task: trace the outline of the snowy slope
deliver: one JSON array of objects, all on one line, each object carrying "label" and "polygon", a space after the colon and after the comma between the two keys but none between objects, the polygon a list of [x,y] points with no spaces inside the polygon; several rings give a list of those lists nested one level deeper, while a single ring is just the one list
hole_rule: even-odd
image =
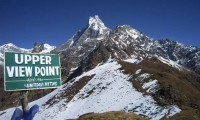
[{"label": "snowy slope", "polygon": [[[163,107],[159,106],[156,102],[150,95],[146,95],[136,90],[128,80],[131,76],[127,74],[121,73],[123,72],[118,69],[122,67],[116,61],[109,59],[108,62],[93,69],[77,77],[72,81],[65,84],[62,87],[55,90],[51,93],[40,99],[31,103],[30,105],[36,104],[40,105],[40,111],[36,115],[34,119],[36,120],[40,120],[53,119],[60,120],[77,118],[82,114],[94,112],[99,113],[110,111],[121,111],[132,112],[146,116],[154,120],[157,120],[165,116],[172,116],[177,113],[181,111],[176,105],[172,105]],[[94,76],[69,102],[65,102],[69,99],[68,98],[62,97],[62,93],[68,90],[75,83],[85,76],[90,76],[94,75]],[[149,91],[153,91],[155,85],[157,87],[156,80],[152,80],[152,81],[144,83],[143,87]],[[0,119],[5,119],[3,120],[9,119],[14,110],[14,108],[3,111],[1,111],[0,114],[5,113],[0,116]],[[137,78],[142,81],[144,78],[148,78],[150,75],[146,72]],[[55,103],[53,105],[49,105],[46,101],[53,99],[51,98],[55,99],[51,102]],[[140,61],[134,58],[135,63],[139,63]],[[140,74],[140,70],[138,70],[136,74]]]}]

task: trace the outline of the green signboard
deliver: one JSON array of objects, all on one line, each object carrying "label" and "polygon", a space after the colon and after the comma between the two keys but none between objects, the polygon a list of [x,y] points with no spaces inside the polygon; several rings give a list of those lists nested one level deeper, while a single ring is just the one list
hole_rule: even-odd
[{"label": "green signboard", "polygon": [[21,53],[5,52],[4,57],[4,87],[5,91],[16,91],[25,90],[40,89],[55,88],[59,86],[61,86],[61,80],[60,63],[60,59],[58,55],[54,54],[37,54],[28,53],[30,54],[25,53]]}]

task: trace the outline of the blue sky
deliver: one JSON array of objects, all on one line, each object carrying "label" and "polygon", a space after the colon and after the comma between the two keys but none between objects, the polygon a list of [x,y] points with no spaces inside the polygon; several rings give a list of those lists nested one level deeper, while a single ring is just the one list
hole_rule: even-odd
[{"label": "blue sky", "polygon": [[35,41],[37,41],[40,43],[48,43],[57,46],[64,43],[70,38],[79,30],[87,26],[88,20],[90,16],[99,15],[100,19],[104,22],[106,26],[112,29],[117,25],[130,25],[134,28],[138,30],[143,32],[150,37],[157,39],[165,38],[169,38],[180,42],[187,45],[195,45],[200,47],[200,0],[0,0],[0,45],[6,44],[11,42],[20,47],[28,48],[32,48]]}]

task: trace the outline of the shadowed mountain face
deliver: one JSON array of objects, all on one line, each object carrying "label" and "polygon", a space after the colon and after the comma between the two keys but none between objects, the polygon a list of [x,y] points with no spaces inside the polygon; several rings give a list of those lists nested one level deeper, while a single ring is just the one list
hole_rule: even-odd
[{"label": "shadowed mountain face", "polygon": [[[77,118],[81,115],[94,112],[101,113],[111,111],[121,111],[139,114],[145,118],[157,120],[160,119],[192,119],[196,120],[200,119],[200,69],[200,49],[192,46],[186,46],[180,43],[167,39],[157,41],[151,38],[127,25],[118,26],[112,30],[106,27],[99,17],[95,16],[96,17],[90,17],[88,24],[85,28],[78,32],[64,44],[50,52],[60,54],[62,65],[62,72],[63,86],[55,90],[46,96],[34,102],[42,106],[40,113],[36,114],[36,119],[73,119]],[[4,118],[11,111],[7,110],[1,113],[0,114],[0,118]],[[30,92],[31,100],[35,100],[34,96],[35,92],[31,93]],[[5,103],[8,104],[6,100],[0,100]],[[37,92],[42,96],[42,92]],[[14,101],[12,98],[10,101]],[[6,105],[10,107],[11,105]]]}]

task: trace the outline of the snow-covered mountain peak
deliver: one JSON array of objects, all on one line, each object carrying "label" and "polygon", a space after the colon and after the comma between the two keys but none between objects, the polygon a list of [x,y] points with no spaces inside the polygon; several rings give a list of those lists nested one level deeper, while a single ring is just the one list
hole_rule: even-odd
[{"label": "snow-covered mountain peak", "polygon": [[52,49],[56,47],[54,46],[52,46],[46,43],[44,45],[45,49]]},{"label": "snow-covered mountain peak", "polygon": [[[88,25],[83,29],[79,31],[71,38],[66,41],[67,42],[63,44],[55,49],[55,51],[64,51],[72,48],[77,51],[84,50],[81,48],[90,48],[91,46],[93,50],[94,48],[100,41],[105,40],[106,37],[110,35],[109,34],[111,30],[104,25],[104,24],[96,14],[94,17],[90,17],[88,23]],[[86,45],[88,43],[93,44],[89,47]],[[88,47],[82,47],[85,45]],[[86,51],[85,49],[84,51]],[[89,51],[91,51],[90,49]]]},{"label": "snow-covered mountain peak", "polygon": [[133,28],[129,25],[119,25],[115,28],[115,32],[120,33],[122,35],[126,35],[124,36],[128,35],[134,39],[139,38],[137,37],[142,37],[145,35],[143,34],[139,31]]},{"label": "snow-covered mountain peak", "polygon": [[12,43],[7,43],[9,44],[5,44],[1,46],[0,47],[0,52],[9,51],[16,51],[17,52],[22,51],[27,52],[31,50],[32,49],[29,49],[21,48],[17,46]]},{"label": "snow-covered mountain peak", "polygon": [[9,43],[2,46],[3,47],[16,47],[13,43]]},{"label": "snow-covered mountain peak", "polygon": [[0,47],[0,65],[3,65],[4,56],[4,52],[10,51],[11,52],[29,52],[32,50],[30,49],[21,48],[17,46],[12,43],[7,43],[9,44],[5,44],[1,46]]},{"label": "snow-covered mountain peak", "polygon": [[107,29],[107,28],[98,16],[98,15],[93,16],[95,17],[90,17],[89,20],[89,28],[93,28],[91,29],[98,31],[99,29],[100,33],[102,29]]},{"label": "snow-covered mountain peak", "polygon": [[42,49],[43,50],[39,53],[51,53],[49,52],[53,50],[57,47],[56,46],[52,46],[46,43],[45,43],[41,45]]}]

